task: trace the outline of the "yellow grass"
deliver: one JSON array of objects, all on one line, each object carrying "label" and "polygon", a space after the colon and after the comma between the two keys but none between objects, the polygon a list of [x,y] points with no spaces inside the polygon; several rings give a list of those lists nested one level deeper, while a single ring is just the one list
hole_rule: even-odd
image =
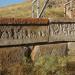
[{"label": "yellow grass", "polygon": [[24,3],[23,3],[10,6],[4,8],[0,8],[0,17],[31,17],[31,3],[30,2],[26,3],[28,2]]},{"label": "yellow grass", "polygon": [[58,8],[47,8],[46,13],[47,18],[49,15],[51,18],[55,18],[55,19],[59,18],[63,18],[64,16],[64,9],[60,7],[61,8],[56,7]]},{"label": "yellow grass", "polygon": [[[9,6],[8,7],[0,8],[0,17],[19,17],[21,18],[26,17],[24,18],[28,17],[31,17],[32,13],[32,2],[30,1],[28,2],[26,2],[22,3]],[[64,12],[63,8],[47,8],[46,11],[46,17],[55,19],[59,18],[63,18],[64,16]],[[41,2],[40,5],[41,3],[40,7],[42,7],[43,3],[41,0]],[[41,10],[41,9],[40,8],[40,10]]]}]

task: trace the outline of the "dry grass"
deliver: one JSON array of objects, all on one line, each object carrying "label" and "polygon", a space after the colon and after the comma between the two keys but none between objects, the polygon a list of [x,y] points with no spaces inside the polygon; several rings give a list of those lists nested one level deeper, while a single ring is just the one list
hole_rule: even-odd
[{"label": "dry grass", "polygon": [[59,18],[63,18],[64,16],[64,9],[60,7],[61,8],[56,7],[58,8],[50,8],[52,9],[49,8],[47,9],[46,14],[47,18],[49,15],[50,17],[55,19]]},{"label": "dry grass", "polygon": [[1,63],[2,69],[3,70],[0,70],[1,71],[1,75],[57,75],[55,74],[60,75],[66,75],[66,71],[63,67],[67,64],[66,63],[65,57],[55,57],[57,56],[53,57],[48,56],[50,55],[45,55],[38,58],[34,63],[28,60],[31,60],[25,57],[22,58],[22,57],[21,58],[19,62],[18,60],[14,61],[16,59],[14,58],[19,59],[20,58],[19,54],[20,52],[21,57],[22,56],[21,53],[24,54],[20,51],[23,50],[19,47],[20,48],[16,47],[18,48],[13,47],[15,48],[1,48],[0,50],[0,54],[2,51],[2,59],[0,59],[3,63]]},{"label": "dry grass", "polygon": [[[10,6],[4,8],[0,8],[0,17],[18,17],[25,18],[23,17],[27,18],[25,17],[31,17],[32,13],[32,6],[31,2],[26,2],[24,3],[18,4]],[[59,8],[52,7],[54,8],[47,8],[46,11],[46,16],[45,17],[56,19],[63,18],[64,16],[64,12],[63,8],[57,7]],[[44,0],[42,0],[40,4],[41,4],[40,7],[42,7],[43,6],[43,2],[42,1]]]},{"label": "dry grass", "polygon": [[0,8],[0,17],[31,17],[31,3],[30,2],[26,3],[28,2],[20,4],[9,6],[4,8]]}]

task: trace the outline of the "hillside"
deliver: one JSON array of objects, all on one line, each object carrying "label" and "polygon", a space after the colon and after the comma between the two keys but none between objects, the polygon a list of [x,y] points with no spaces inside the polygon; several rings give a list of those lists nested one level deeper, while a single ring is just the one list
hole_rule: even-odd
[{"label": "hillside", "polygon": [[16,4],[9,6],[1,8],[0,9],[0,17],[31,17],[31,2],[24,2],[26,3]]},{"label": "hillside", "polygon": [[[29,1],[27,2],[16,4],[2,8],[0,8],[0,17],[15,17],[20,18],[18,17],[22,18],[31,17],[32,13],[32,3],[33,2]],[[55,7],[57,6],[50,8],[49,6],[46,10],[45,17],[52,18],[53,19],[57,19],[64,18],[64,11],[63,7]],[[42,5],[42,4],[41,3],[41,5]]]}]

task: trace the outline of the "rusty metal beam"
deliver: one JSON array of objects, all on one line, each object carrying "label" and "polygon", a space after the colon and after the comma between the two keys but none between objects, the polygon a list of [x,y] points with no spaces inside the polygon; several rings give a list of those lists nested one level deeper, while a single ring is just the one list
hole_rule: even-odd
[{"label": "rusty metal beam", "polygon": [[0,18],[0,25],[3,24],[14,24],[12,25],[17,24],[48,24],[49,22],[49,20],[45,18]]}]

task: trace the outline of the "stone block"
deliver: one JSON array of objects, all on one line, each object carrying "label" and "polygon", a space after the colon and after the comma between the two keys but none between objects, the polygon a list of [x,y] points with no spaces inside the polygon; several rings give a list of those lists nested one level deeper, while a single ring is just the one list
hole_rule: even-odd
[{"label": "stone block", "polygon": [[75,41],[75,26],[74,22],[63,22],[65,21],[61,22],[63,21],[59,22],[57,21],[56,23],[55,20],[53,24],[53,22],[49,24],[49,31],[50,29],[49,34],[50,32],[49,38],[49,42],[54,42],[58,41],[56,42],[63,41],[61,42],[66,41],[68,42],[68,41],[72,42]]},{"label": "stone block", "polygon": [[48,25],[41,25],[43,26],[37,25],[39,26],[35,25],[34,26],[32,25],[28,26],[24,25],[25,26],[0,26],[0,46],[4,46],[13,45],[17,45],[26,44],[35,43],[44,42],[48,42],[48,40],[49,30]]},{"label": "stone block", "polygon": [[0,71],[1,75],[23,75],[23,66],[24,64],[23,65],[24,60],[23,59],[24,57],[28,57],[28,55],[27,55],[30,49],[27,47],[12,47],[8,48],[0,48]]},{"label": "stone block", "polygon": [[0,48],[0,63],[1,65],[0,66],[4,69],[9,67],[10,66],[15,65],[13,64],[18,64],[23,62],[23,58],[25,57],[26,50],[20,47],[12,47],[8,48]]},{"label": "stone block", "polygon": [[68,55],[70,55],[75,56],[75,42],[69,42],[68,45]]},{"label": "stone block", "polygon": [[58,44],[53,44],[41,45],[35,46],[32,51],[31,56],[31,57],[33,61],[37,59],[38,59],[38,57],[46,55],[53,56],[63,56],[67,55],[67,44],[65,43],[60,43]]},{"label": "stone block", "polygon": [[15,64],[7,68],[5,68],[2,72],[1,70],[1,75],[23,75],[23,70],[22,72],[23,68],[20,64]]},{"label": "stone block", "polygon": [[68,49],[71,50],[75,50],[75,42],[69,42],[68,45]]}]

